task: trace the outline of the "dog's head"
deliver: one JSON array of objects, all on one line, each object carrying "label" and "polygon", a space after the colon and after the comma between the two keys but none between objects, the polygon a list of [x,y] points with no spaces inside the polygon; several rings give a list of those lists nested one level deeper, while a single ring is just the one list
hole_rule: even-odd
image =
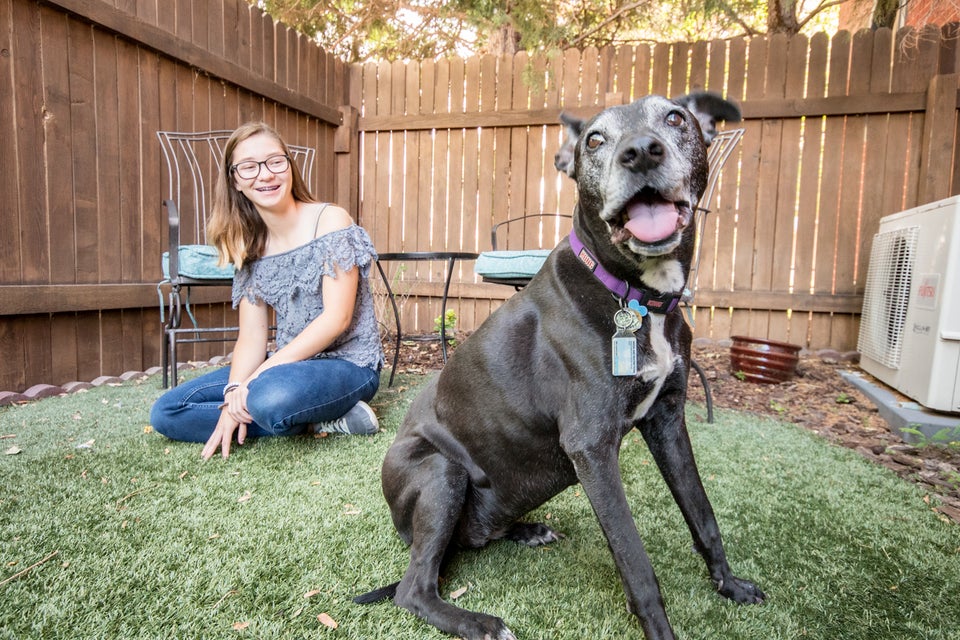
[{"label": "dog's head", "polygon": [[[696,91],[673,100],[686,108],[696,117],[706,146],[710,146],[718,132],[716,126],[720,121],[739,122],[742,116],[739,108],[734,102],[724,99],[718,94],[706,91]],[[574,148],[586,121],[563,111],[560,116],[565,132],[564,141],[556,153],[554,160],[555,166],[558,170],[571,176],[574,169]]]},{"label": "dog's head", "polygon": [[678,258],[685,271],[693,244],[693,212],[706,187],[708,170],[706,150],[700,127],[694,115],[677,102],[658,96],[649,96],[628,105],[608,108],[584,124],[575,149],[575,162],[572,174],[578,185],[577,225],[589,236],[598,241],[605,237],[614,250],[609,257],[626,265],[671,255]]}]

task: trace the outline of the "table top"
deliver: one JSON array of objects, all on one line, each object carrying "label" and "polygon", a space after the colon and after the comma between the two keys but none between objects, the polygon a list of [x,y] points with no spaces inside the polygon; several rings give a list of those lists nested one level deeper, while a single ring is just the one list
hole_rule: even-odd
[{"label": "table top", "polygon": [[378,260],[395,261],[404,260],[419,261],[459,259],[466,260],[473,260],[479,257],[479,253],[463,252],[433,251],[425,252],[420,250],[415,252],[402,252],[382,253],[378,254]]}]

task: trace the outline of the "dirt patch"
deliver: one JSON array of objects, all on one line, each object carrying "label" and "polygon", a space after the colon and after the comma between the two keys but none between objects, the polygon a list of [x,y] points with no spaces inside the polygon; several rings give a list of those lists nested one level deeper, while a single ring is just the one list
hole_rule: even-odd
[{"label": "dirt patch", "polygon": [[[893,471],[899,476],[920,486],[931,494],[930,506],[944,517],[960,524],[960,446],[915,446],[903,441],[880,416],[874,404],[854,387],[839,377],[842,370],[859,370],[855,363],[830,352],[801,354],[796,377],[790,382],[774,385],[740,381],[730,369],[728,347],[714,343],[698,343],[693,350],[693,357],[704,371],[710,385],[714,408],[732,409],[770,416],[795,423],[834,443],[854,450],[864,457]],[[407,341],[401,347],[398,371],[423,374],[443,368],[439,341]],[[688,392],[690,400],[705,405],[704,387],[692,370]],[[392,363],[393,343],[384,341],[388,364]],[[461,342],[466,336],[458,332],[456,341]],[[450,353],[456,349],[455,344],[449,347]]]}]

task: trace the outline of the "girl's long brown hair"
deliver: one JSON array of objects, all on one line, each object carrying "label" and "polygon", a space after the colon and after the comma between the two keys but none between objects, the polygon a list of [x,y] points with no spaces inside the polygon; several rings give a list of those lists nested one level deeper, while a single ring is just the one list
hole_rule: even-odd
[{"label": "girl's long brown hair", "polygon": [[261,257],[265,248],[267,231],[264,223],[252,202],[242,193],[235,188],[231,169],[235,149],[238,144],[255,135],[264,134],[271,136],[280,146],[284,154],[291,158],[290,167],[292,178],[292,195],[297,202],[316,202],[303,179],[299,166],[293,159],[286,144],[275,129],[262,122],[250,122],[242,125],[235,130],[226,143],[218,177],[207,227],[208,241],[219,250],[221,264],[232,263],[238,268]]}]

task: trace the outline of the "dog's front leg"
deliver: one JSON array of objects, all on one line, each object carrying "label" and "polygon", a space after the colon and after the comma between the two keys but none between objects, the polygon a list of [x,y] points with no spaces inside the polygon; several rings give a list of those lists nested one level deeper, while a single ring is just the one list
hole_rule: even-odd
[{"label": "dog's front leg", "polygon": [[[734,576],[727,561],[718,524],[705,490],[700,479],[682,412],[659,411],[649,417],[641,426],[640,430],[692,534],[694,545],[706,562],[710,575],[720,594],[737,602],[751,604],[764,602],[765,595],[756,584]],[[671,403],[661,403],[657,406],[670,406]]]},{"label": "dog's front leg", "polygon": [[638,617],[647,640],[673,640],[675,636],[668,621],[658,582],[634,521],[625,494],[620,473],[616,445],[606,445],[602,451],[595,448],[567,452],[573,463],[579,480],[585,491],[610,547],[626,593],[628,610]]}]

